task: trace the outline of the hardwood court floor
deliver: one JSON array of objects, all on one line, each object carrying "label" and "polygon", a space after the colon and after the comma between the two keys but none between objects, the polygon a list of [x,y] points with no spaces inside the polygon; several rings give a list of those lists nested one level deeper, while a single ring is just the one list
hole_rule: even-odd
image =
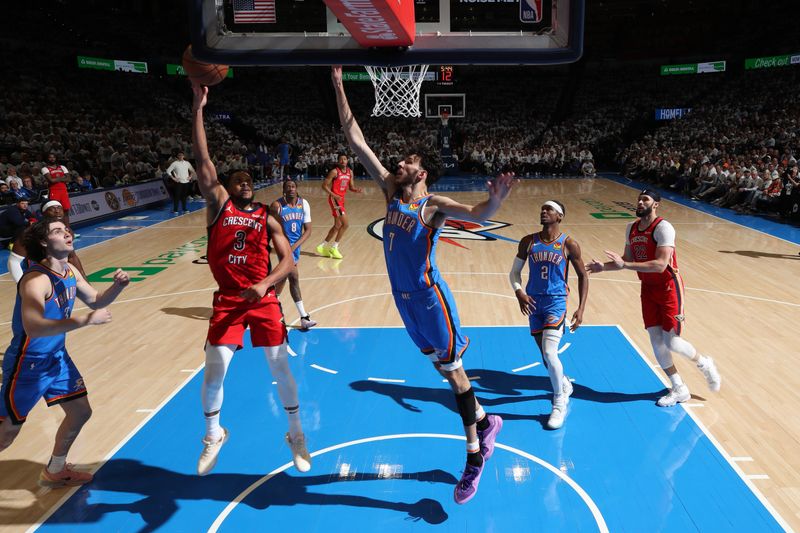
[{"label": "hardwood court floor", "polygon": [[[685,338],[716,360],[724,379],[721,393],[709,394],[701,374],[681,359],[675,362],[695,396],[688,409],[702,423],[753,484],[793,528],[800,529],[800,420],[795,414],[800,403],[796,325],[800,323],[800,290],[796,245],[665,200],[660,211],[676,228],[679,265],[687,287]],[[68,334],[68,348],[87,381],[95,414],[69,454],[71,463],[98,465],[203,363],[202,351],[214,282],[200,258],[204,253],[205,213],[196,212],[79,251],[88,273],[114,267],[147,267],[113,306],[114,322],[101,327],[88,327]],[[520,183],[493,220],[504,223],[485,228],[497,240],[485,240],[478,227],[469,232],[452,232],[450,242],[439,242],[438,262],[455,295],[464,326],[524,325],[506,277],[520,238],[539,229],[539,206],[549,198],[564,202],[568,213],[562,228],[580,242],[585,260],[604,258],[603,249],[622,251],[626,218],[607,213],[630,213],[637,191],[609,180],[533,180]],[[361,182],[365,194],[349,194],[346,202],[352,225],[341,246],[345,259],[340,261],[314,256],[314,249],[329,228],[331,217],[318,181],[302,183],[299,192],[311,202],[314,232],[303,253],[300,268],[305,307],[322,326],[333,327],[401,325],[389,292],[380,242],[368,234],[368,227],[385,214],[381,193],[371,183]],[[16,442],[0,456],[0,530],[24,531],[62,498],[66,491],[46,491],[35,486],[38,473],[47,459],[62,411],[37,405]],[[651,362],[655,363],[641,320],[638,279],[630,271],[592,276],[586,324],[620,324]],[[0,276],[0,345],[9,345],[14,284]],[[464,203],[475,203],[486,197],[484,192],[445,192]],[[286,289],[283,299],[288,324],[299,317]],[[280,194],[274,186],[257,193],[260,200],[269,202]],[[572,313],[577,302],[577,282],[573,279],[568,314]],[[187,454],[197,454],[197,446],[187,446]]]}]

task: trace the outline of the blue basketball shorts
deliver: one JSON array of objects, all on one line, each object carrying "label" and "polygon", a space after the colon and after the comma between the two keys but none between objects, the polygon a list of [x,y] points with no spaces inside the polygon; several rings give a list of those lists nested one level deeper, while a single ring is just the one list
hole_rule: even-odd
[{"label": "blue basketball shorts", "polygon": [[15,425],[22,424],[36,403],[43,397],[49,406],[79,398],[88,394],[83,379],[66,350],[61,350],[54,353],[42,354],[26,353],[18,354],[6,353],[3,363],[3,378],[0,394],[2,398],[0,405],[0,419],[8,419]]},{"label": "blue basketball shorts", "polygon": [[446,283],[442,281],[429,288],[411,292],[397,292],[393,294],[397,308],[409,335],[418,348],[433,362],[439,365],[443,370],[452,371],[462,366],[461,358],[470,341],[460,330],[460,323],[454,299]]},{"label": "blue basketball shorts", "polygon": [[552,329],[557,330],[563,328],[565,321],[567,296],[563,295],[552,296],[546,295],[531,295],[537,309],[528,317],[532,336],[540,333],[546,329]]}]

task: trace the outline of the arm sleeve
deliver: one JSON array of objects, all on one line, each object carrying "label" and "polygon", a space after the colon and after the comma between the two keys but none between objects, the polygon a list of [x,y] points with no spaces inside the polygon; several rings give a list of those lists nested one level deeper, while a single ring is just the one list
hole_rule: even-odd
[{"label": "arm sleeve", "polygon": [[310,205],[308,201],[303,201],[303,206],[304,212],[303,223],[310,223],[311,221],[311,212]]},{"label": "arm sleeve", "polygon": [[511,270],[509,274],[509,280],[513,291],[515,291],[522,288],[521,281],[522,281],[521,277],[522,269],[526,261],[515,256],[513,264]]},{"label": "arm sleeve", "polygon": [[675,248],[675,238],[676,234],[673,226],[665,220],[662,220],[655,228],[653,235],[658,247],[666,246]]}]

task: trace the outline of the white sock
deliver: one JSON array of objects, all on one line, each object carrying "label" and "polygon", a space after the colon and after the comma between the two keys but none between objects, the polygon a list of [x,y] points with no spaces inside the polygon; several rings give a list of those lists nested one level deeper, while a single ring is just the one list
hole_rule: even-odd
[{"label": "white sock", "polygon": [[486,414],[483,408],[479,405],[476,410],[476,422],[482,420],[486,415]]},{"label": "white sock", "polygon": [[307,314],[304,308],[303,301],[301,300],[299,301],[294,302],[298,310],[300,317],[304,317],[308,315]]},{"label": "white sock", "polygon": [[331,247],[334,248],[338,248],[338,244],[340,244],[336,241],[335,241],[331,243]]},{"label": "white sock", "polygon": [[669,377],[673,387],[673,389],[677,388],[683,385],[684,383],[682,379],[678,373],[676,373],[669,376]]},{"label": "white sock", "polygon": [[216,414],[209,416],[205,416],[206,430],[206,439],[212,442],[218,441],[224,434],[221,427],[220,422],[220,414],[218,411]]},{"label": "white sock", "polygon": [[472,442],[467,442],[467,452],[470,453],[475,453],[480,451],[480,443],[479,441],[476,441]]},{"label": "white sock", "polygon": [[298,435],[303,433],[302,426],[300,420],[299,410],[299,406],[295,406],[293,407],[285,407],[286,412],[289,424],[289,430],[290,436],[294,439]]},{"label": "white sock", "polygon": [[323,241],[321,245],[323,247],[329,247],[330,245],[328,241]]},{"label": "white sock", "polygon": [[66,455],[62,456],[58,456],[52,455],[47,467],[47,472],[54,474],[60,472],[65,468],[66,462]]}]

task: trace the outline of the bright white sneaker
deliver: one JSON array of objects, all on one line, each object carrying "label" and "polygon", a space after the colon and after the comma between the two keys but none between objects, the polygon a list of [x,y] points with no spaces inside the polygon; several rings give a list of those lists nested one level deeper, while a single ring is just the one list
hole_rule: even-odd
[{"label": "bright white sneaker", "polygon": [[308,472],[311,467],[311,457],[307,450],[305,443],[305,438],[303,434],[299,435],[293,439],[287,431],[285,438],[291,449],[293,458],[293,462],[296,469],[301,472]]},{"label": "bright white sneaker", "polygon": [[657,400],[657,405],[661,407],[670,407],[683,402],[688,401],[691,397],[688,387],[684,384],[677,387],[672,388],[669,393]]},{"label": "bright white sneaker", "polygon": [[207,475],[214,467],[216,465],[219,453],[222,447],[228,439],[229,433],[227,429],[223,428],[223,436],[215,442],[211,442],[206,437],[202,441],[204,448],[198,461],[197,471],[198,475],[203,476]]},{"label": "bright white sneaker", "polygon": [[567,414],[567,408],[569,401],[567,394],[560,394],[554,397],[552,411],[548,420],[547,424],[550,429],[558,429],[562,427]]},{"label": "bright white sneaker", "polygon": [[306,317],[301,317],[300,321],[301,327],[302,330],[306,330],[311,328],[317,325],[317,322],[311,319],[309,315],[304,316]]},{"label": "bright white sneaker", "polygon": [[721,377],[712,358],[710,357],[704,357],[698,362],[697,366],[703,374],[708,384],[709,388],[712,392],[718,392],[721,387]]}]

